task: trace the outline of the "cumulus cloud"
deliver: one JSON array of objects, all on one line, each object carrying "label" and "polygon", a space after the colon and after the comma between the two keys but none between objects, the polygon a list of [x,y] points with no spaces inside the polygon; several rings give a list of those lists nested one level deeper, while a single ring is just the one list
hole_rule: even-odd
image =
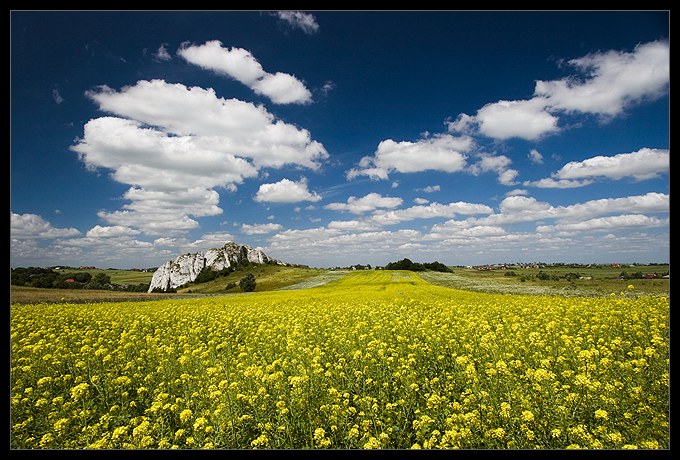
[{"label": "cumulus cloud", "polygon": [[535,95],[546,99],[548,104],[552,109],[570,112],[581,112],[612,116],[620,114],[627,106],[644,99],[655,99],[666,93],[669,87],[670,71],[670,47],[668,41],[656,41],[636,46],[633,52],[612,51],[593,53],[567,62],[586,76],[585,78],[569,77],[561,80],[536,82]]},{"label": "cumulus cloud", "polygon": [[502,200],[498,207],[502,214],[511,214],[521,212],[532,211],[530,212],[541,211],[551,209],[551,205],[544,202],[540,202],[534,198],[521,195],[511,195]]},{"label": "cumulus cloud", "polygon": [[516,137],[528,140],[537,140],[544,136],[558,131],[558,118],[549,113],[546,109],[546,100],[539,98],[535,98],[530,100],[500,101],[486,105],[479,110],[475,118],[480,133],[486,136],[500,140],[504,140]]},{"label": "cumulus cloud", "polygon": [[522,185],[535,187],[540,188],[556,188],[560,189],[575,188],[584,187],[595,182],[592,180],[558,180],[551,178],[544,178],[536,181],[524,181]]},{"label": "cumulus cloud", "polygon": [[359,164],[359,168],[353,168],[347,172],[347,178],[352,179],[359,176],[366,175],[373,179],[387,179],[392,172],[411,173],[432,170],[447,172],[455,172],[463,170],[466,165],[467,153],[473,146],[473,139],[467,136],[457,137],[447,134],[443,134],[413,142],[405,141],[399,142],[389,139],[380,142],[373,157],[364,157]]},{"label": "cumulus cloud", "polygon": [[619,229],[637,227],[647,228],[665,226],[669,225],[669,219],[663,219],[637,214],[625,214],[623,215],[595,218],[577,222],[565,223],[550,226],[546,225],[541,225],[536,227],[537,232],[574,231],[610,231],[613,229]]},{"label": "cumulus cloud", "polygon": [[498,173],[498,182],[504,185],[515,185],[515,180],[519,173],[515,170],[508,167],[513,161],[505,155],[498,155],[482,154],[479,155],[480,160],[476,163],[470,166],[469,170],[473,175],[477,175],[481,173],[490,171]]},{"label": "cumulus cloud", "polygon": [[269,223],[265,224],[252,224],[254,225],[246,224],[241,225],[241,232],[242,232],[248,235],[255,235],[266,234],[281,230],[283,228],[282,225],[274,223]]},{"label": "cumulus cloud", "polygon": [[326,227],[331,230],[350,231],[373,231],[379,228],[377,225],[372,223],[365,220],[350,220],[346,221],[331,221]]},{"label": "cumulus cloud", "polygon": [[10,236],[14,239],[49,239],[80,236],[81,232],[74,228],[59,228],[53,227],[51,223],[47,221],[38,215],[29,213],[23,214],[19,214],[11,212],[10,221]]},{"label": "cumulus cloud", "polygon": [[543,188],[563,188],[578,187],[588,185],[600,178],[618,180],[629,177],[639,181],[656,178],[670,170],[670,162],[669,149],[658,149],[644,148],[634,152],[618,154],[611,156],[595,156],[582,161],[569,162],[558,171],[552,174],[550,178],[546,178],[536,181],[527,181],[523,185]]},{"label": "cumulus cloud", "polygon": [[[417,256],[456,264],[465,259],[480,263],[480,257],[489,257],[489,263],[522,253],[533,259],[553,256],[562,258],[588,250],[588,261],[593,261],[592,257],[605,257],[605,261],[613,254],[626,253],[628,244],[636,245],[631,250],[649,251],[668,240],[653,241],[643,232],[667,226],[670,220],[659,214],[669,213],[669,196],[658,193],[587,201],[566,206],[555,206],[526,195],[526,191],[518,189],[509,194],[499,205],[498,213],[483,205],[471,203],[452,203],[448,205],[420,206],[395,210],[377,210],[371,215],[358,220],[334,221],[323,227],[304,230],[285,230],[269,238],[270,245],[268,249],[284,260],[293,256],[306,262],[326,260],[326,255],[330,250],[348,263],[355,263],[363,257],[370,257],[374,260],[392,261],[397,257]],[[455,217],[435,224],[426,233],[410,229],[384,230],[380,226],[412,219],[442,218]],[[612,234],[616,234],[615,245],[611,244]],[[531,230],[531,222],[537,225]]]},{"label": "cumulus cloud", "polygon": [[401,205],[403,201],[400,197],[384,197],[377,193],[370,193],[360,198],[353,196],[349,197],[346,203],[331,203],[325,206],[326,209],[341,211],[348,211],[354,214],[360,214],[373,211],[379,208],[394,208]]},{"label": "cumulus cloud", "polygon": [[86,233],[86,238],[109,238],[123,236],[127,236],[136,235],[140,233],[139,231],[132,229],[128,227],[120,226],[103,226],[97,225]]},{"label": "cumulus cloud", "polygon": [[[270,244],[268,250],[272,253],[285,260],[288,255],[293,256],[298,260],[303,259],[322,259],[327,253],[331,252],[338,255],[338,259],[344,263],[356,263],[357,258],[382,256],[387,257],[394,256],[396,248],[401,245],[421,241],[422,234],[415,230],[406,229],[394,231],[344,231],[338,228],[329,228],[319,227],[305,230],[287,230],[276,234],[269,239]],[[342,251],[337,250],[342,247]]]},{"label": "cumulus cloud", "polygon": [[309,192],[306,178],[302,178],[300,181],[296,182],[283,178],[280,182],[261,184],[254,198],[255,201],[260,202],[291,203],[303,201],[309,201],[316,202],[321,200],[321,196],[314,192]]},{"label": "cumulus cloud", "polygon": [[119,91],[103,86],[86,93],[102,110],[116,115],[90,120],[84,127],[84,136],[71,147],[90,170],[104,168],[111,171],[111,177],[117,181],[132,186],[123,197],[132,202],[113,212],[102,211],[98,215],[111,224],[138,228],[151,235],[169,232],[174,235],[196,228],[199,223],[188,216],[212,216],[222,213],[216,188],[234,189],[246,179],[256,177],[262,167],[279,168],[287,164],[316,170],[328,155],[322,145],[312,139],[309,132],[278,120],[263,107],[235,99],[218,98],[213,90],[168,83],[162,80],[138,82]]},{"label": "cumulus cloud", "polygon": [[445,204],[435,202],[425,205],[418,205],[403,209],[388,211],[378,210],[371,216],[370,221],[376,224],[383,225],[393,225],[402,222],[417,219],[444,218],[449,218],[459,214],[465,215],[480,214],[489,214],[493,212],[492,208],[486,205],[463,202],[457,202]]},{"label": "cumulus cloud", "polygon": [[280,72],[272,74],[264,70],[262,66],[249,51],[242,48],[225,48],[219,40],[212,40],[200,45],[190,45],[185,43],[178,49],[177,54],[190,63],[219,74],[231,77],[249,87],[257,94],[265,96],[277,104],[306,104],[312,102],[312,95],[302,82],[292,75]]},{"label": "cumulus cloud", "polygon": [[461,114],[454,120],[446,122],[449,132],[469,135],[479,134],[500,140],[515,138],[535,140],[561,131],[558,116],[562,113],[584,113],[612,117],[620,114],[628,107],[641,101],[655,99],[667,93],[670,79],[670,53],[668,41],[662,40],[639,45],[631,52],[613,50],[595,53],[567,61],[579,74],[552,81],[536,80],[533,98],[525,100],[502,100],[484,105],[475,115]]},{"label": "cumulus cloud", "polygon": [[626,177],[631,177],[637,180],[644,180],[658,177],[661,173],[667,173],[670,168],[670,162],[669,151],[665,149],[656,149],[644,148],[635,152],[618,154],[613,156],[596,156],[580,162],[569,162],[553,175],[558,179],[576,179],[602,177],[618,180]]}]

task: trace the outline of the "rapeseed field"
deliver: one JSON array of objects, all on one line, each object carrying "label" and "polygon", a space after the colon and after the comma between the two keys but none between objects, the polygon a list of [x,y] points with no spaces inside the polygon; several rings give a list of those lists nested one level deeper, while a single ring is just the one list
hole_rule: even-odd
[{"label": "rapeseed field", "polygon": [[348,448],[539,449],[669,449],[669,300],[667,296],[631,296],[625,292],[594,298],[473,293],[429,285],[412,272],[365,271],[353,273],[327,285],[307,290],[254,293],[196,299],[119,303],[13,305],[11,309],[10,408],[12,449],[159,449]]}]

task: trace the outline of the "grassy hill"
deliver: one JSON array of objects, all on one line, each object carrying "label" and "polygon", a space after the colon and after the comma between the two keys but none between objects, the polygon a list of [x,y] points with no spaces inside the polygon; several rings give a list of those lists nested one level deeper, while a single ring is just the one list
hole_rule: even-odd
[{"label": "grassy hill", "polygon": [[85,272],[90,273],[93,277],[100,273],[104,273],[110,277],[112,283],[117,284],[131,284],[150,283],[154,272],[145,272],[130,270],[108,269],[73,269],[63,268],[65,269],[54,270],[60,273],[80,273]]},{"label": "grassy hill", "polygon": [[[293,267],[266,264],[264,265],[253,265],[245,267],[241,267],[227,276],[218,278],[209,282],[198,284],[191,284],[182,289],[178,289],[177,293],[192,293],[213,294],[236,293],[241,292],[239,282],[246,274],[251,273],[255,276],[256,282],[256,287],[255,292],[275,290],[299,283],[329,272],[325,269]],[[229,283],[234,283],[236,286],[228,290],[224,289]]]}]

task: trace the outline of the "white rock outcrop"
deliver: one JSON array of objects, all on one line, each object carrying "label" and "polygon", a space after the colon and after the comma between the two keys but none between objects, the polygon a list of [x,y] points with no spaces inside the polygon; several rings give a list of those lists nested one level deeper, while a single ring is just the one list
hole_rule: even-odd
[{"label": "white rock outcrop", "polygon": [[185,284],[194,281],[203,269],[207,267],[217,271],[245,262],[258,264],[275,263],[281,265],[286,265],[282,262],[271,258],[260,249],[228,241],[222,248],[212,248],[203,252],[189,253],[178,256],[174,261],[169,261],[160,266],[154,273],[149,288],[148,292],[158,289],[165,291]]}]

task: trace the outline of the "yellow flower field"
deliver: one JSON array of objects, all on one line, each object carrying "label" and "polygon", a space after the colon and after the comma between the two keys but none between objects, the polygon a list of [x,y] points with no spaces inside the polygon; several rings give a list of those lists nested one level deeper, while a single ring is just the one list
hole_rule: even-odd
[{"label": "yellow flower field", "polygon": [[365,271],[355,273],[321,287],[307,290],[254,293],[186,300],[120,303],[12,305],[11,310],[11,448],[144,448],[336,448],[536,448],[669,449],[669,298],[664,296],[629,296],[623,293],[597,299],[472,293],[429,285],[411,272]]}]

